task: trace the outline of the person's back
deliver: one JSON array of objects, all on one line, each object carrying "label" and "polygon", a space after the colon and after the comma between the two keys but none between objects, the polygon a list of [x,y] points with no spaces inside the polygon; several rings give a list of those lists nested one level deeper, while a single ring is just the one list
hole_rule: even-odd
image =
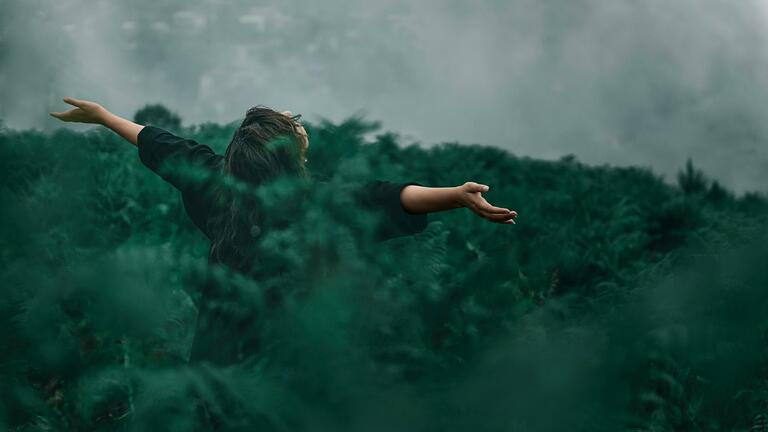
[{"label": "person's back", "polygon": [[[250,267],[256,258],[251,252],[260,235],[259,213],[262,209],[243,201],[240,194],[212,181],[197,181],[178,167],[191,167],[199,172],[211,174],[212,179],[221,174],[256,188],[284,175],[306,177],[305,167],[308,138],[304,129],[289,112],[280,113],[261,106],[249,109],[243,122],[236,132],[224,156],[218,155],[208,146],[175,135],[161,128],[140,125],[112,114],[97,103],[65,97],[64,101],[77,107],[65,112],[52,112],[52,116],[67,122],[97,123],[106,126],[137,147],[140,159],[145,165],[179,190],[189,217],[211,242],[209,261],[212,266],[255,274]],[[384,217],[376,233],[377,241],[415,233],[425,229],[428,213],[466,207],[489,221],[512,224],[517,212],[490,205],[481,195],[489,187],[470,181],[455,187],[426,187],[414,182],[398,183],[376,180],[363,185],[354,193],[357,204],[381,210]],[[198,303],[198,323],[190,360],[194,363],[211,363],[222,367],[259,355],[258,328],[252,320],[263,319],[245,307],[229,308],[225,305],[241,302],[236,294],[223,289],[214,278],[204,283],[203,293]],[[225,402],[210,404],[203,395],[198,395],[198,407],[204,427],[219,430],[233,424],[249,424],[249,429],[269,427],[269,421],[247,415],[238,407],[243,403],[225,392],[214,397]],[[216,385],[215,376],[205,384],[211,392]],[[215,406],[226,411],[211,411]],[[203,374],[209,368],[199,368]]]},{"label": "person's back", "polygon": [[[50,112],[51,116],[66,122],[93,123],[104,125],[138,148],[138,152],[141,162],[180,191],[186,211],[194,223],[211,241],[210,262],[239,267],[247,257],[243,252],[251,243],[257,209],[247,205],[239,205],[238,194],[228,191],[226,187],[217,188],[206,182],[191,181],[190,176],[177,169],[179,165],[195,168],[208,173],[223,173],[255,188],[278,177],[287,175],[304,178],[308,175],[305,164],[309,141],[305,129],[289,111],[279,112],[263,106],[255,106],[248,110],[242,123],[235,133],[224,155],[217,155],[209,146],[177,136],[166,130],[157,127],[140,125],[111,113],[98,103],[65,97],[63,101],[77,107],[63,112]],[[515,211],[490,205],[480,194],[489,190],[488,186],[472,182],[453,187],[426,187],[415,182],[398,183],[376,180],[363,185],[355,194],[359,204],[383,210],[384,222],[376,232],[380,240],[422,231],[426,225],[428,213],[465,207],[487,220],[512,225],[517,215]]]},{"label": "person's back", "polygon": [[[180,191],[184,207],[191,220],[211,242],[209,261],[211,265],[222,264],[235,271],[252,276],[259,273],[254,268],[260,261],[254,252],[258,241],[266,232],[264,217],[255,202],[241,195],[235,199],[236,191],[222,185],[222,176],[230,175],[226,157],[216,154],[210,147],[155,126],[147,126],[138,134],[137,143],[140,161]],[[219,289],[215,281],[204,281],[198,308],[197,328],[190,357],[191,362],[207,361],[221,365],[236,363],[258,353],[258,334],[247,335],[242,333],[254,328],[253,323],[258,317],[246,310],[239,315],[231,305],[238,301],[230,291]],[[393,183],[388,181],[374,180],[356,187],[349,187],[346,191],[354,196],[356,205],[381,211],[383,223],[375,228],[375,241],[381,241],[422,231],[427,226],[427,213],[410,213],[401,205],[400,194],[406,186],[420,184],[416,182]],[[273,180],[266,176],[257,177],[248,170],[236,177],[250,184]],[[310,181],[314,188],[328,187],[324,181]],[[231,143],[229,154],[242,154]],[[290,171],[290,167],[275,170],[278,174]],[[238,142],[237,134],[233,142],[235,146],[249,144]],[[259,153],[258,160],[269,159]],[[185,166],[193,168],[192,172],[184,171]],[[279,161],[279,157],[272,157],[272,161]],[[258,164],[252,163],[249,168]]]}]

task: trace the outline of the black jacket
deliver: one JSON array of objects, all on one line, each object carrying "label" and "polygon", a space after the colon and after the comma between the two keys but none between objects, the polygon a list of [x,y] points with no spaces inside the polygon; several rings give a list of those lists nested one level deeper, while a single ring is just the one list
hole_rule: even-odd
[{"label": "black jacket", "polygon": [[[192,167],[220,171],[223,167],[223,156],[215,153],[209,146],[177,136],[167,130],[153,126],[145,126],[138,134],[138,154],[142,163],[181,192],[184,208],[195,225],[211,240],[212,236],[208,229],[208,221],[219,209],[215,208],[213,196],[207,183],[186,181],[182,171],[168,169],[182,161]],[[213,291],[205,288],[198,306],[199,312],[197,330],[191,361],[207,360],[221,364],[237,361],[242,354],[242,342],[249,337],[238,333],[235,329],[248,327],[234,317],[223,316],[208,303],[215,303]],[[379,227],[377,239],[382,240],[421,232],[427,226],[427,214],[411,214],[404,209],[400,200],[400,193],[405,186],[420,183],[412,182],[397,183],[375,180],[353,189],[354,198],[362,206],[373,207],[384,212],[383,224]],[[218,345],[220,349],[211,350],[211,345]]]}]

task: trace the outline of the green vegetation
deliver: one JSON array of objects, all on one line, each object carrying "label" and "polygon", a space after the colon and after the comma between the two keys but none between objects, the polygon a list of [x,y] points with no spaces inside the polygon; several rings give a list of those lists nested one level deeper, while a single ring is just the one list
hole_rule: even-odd
[{"label": "green vegetation", "polygon": [[[198,430],[194,394],[201,395],[229,430],[478,431],[767,430],[768,400],[768,285],[766,231],[768,200],[760,194],[734,195],[688,163],[673,186],[646,168],[588,167],[569,155],[556,162],[522,158],[496,148],[447,143],[428,148],[404,146],[397,134],[383,133],[366,140],[379,125],[352,117],[339,124],[306,124],[312,140],[308,163],[314,175],[339,186],[368,179],[411,180],[434,186],[457,185],[469,180],[490,184],[489,201],[518,210],[517,226],[490,224],[465,209],[430,215],[430,226],[421,234],[372,245],[364,234],[373,215],[344,212],[345,194],[318,193],[299,200],[296,186],[279,181],[254,191],[268,215],[285,215],[290,224],[273,218],[259,245],[261,270],[257,280],[206,265],[207,240],[186,217],[178,192],[140,164],[134,148],[106,129],[77,133],[61,128],[50,134],[2,129],[0,136],[1,199],[0,236],[0,425],[19,431],[70,430]],[[201,287],[213,283],[229,294],[211,308],[249,318],[242,334],[257,335],[262,349],[257,357],[227,368],[187,362]],[[181,133],[223,152],[237,124],[181,127],[178,117],[156,107],[142,113],[149,121],[156,110]],[[237,343],[237,335],[222,334],[219,343]]]}]

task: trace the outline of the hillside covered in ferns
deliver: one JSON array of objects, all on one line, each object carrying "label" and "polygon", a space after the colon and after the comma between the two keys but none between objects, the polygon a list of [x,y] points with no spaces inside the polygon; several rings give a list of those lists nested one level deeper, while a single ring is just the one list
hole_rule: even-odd
[{"label": "hillside covered in ferns", "polygon": [[[357,233],[373,215],[350,212],[341,193],[319,194],[300,201],[289,181],[266,185],[257,192],[265,214],[291,215],[292,224],[277,224],[261,241],[259,259],[275,270],[255,279],[207,265],[208,242],[186,215],[178,192],[141,164],[134,148],[109,130],[95,128],[81,133],[62,128],[52,132],[0,130],[0,281],[0,426],[11,431],[196,431],[194,394],[202,395],[228,421],[227,430],[330,431],[683,431],[768,430],[768,253],[766,239],[768,199],[759,193],[733,194],[688,163],[671,182],[643,167],[586,166],[571,154],[555,161],[532,159],[491,147],[445,142],[428,147],[406,142],[374,122],[354,117],[337,124],[327,121],[305,124],[311,139],[308,165],[313,176],[338,186],[375,179],[418,182],[428,186],[455,186],[471,180],[489,185],[488,202],[518,211],[517,225],[491,224],[466,209],[430,214],[427,229],[416,235],[373,244]],[[231,291],[231,300],[215,306],[223,312],[257,317],[244,332],[256,332],[265,347],[257,357],[227,368],[188,362],[202,284],[213,282]],[[134,117],[224,151],[238,123],[185,125],[161,106],[147,106]],[[269,290],[279,290],[284,300],[277,306],[266,299]]]}]

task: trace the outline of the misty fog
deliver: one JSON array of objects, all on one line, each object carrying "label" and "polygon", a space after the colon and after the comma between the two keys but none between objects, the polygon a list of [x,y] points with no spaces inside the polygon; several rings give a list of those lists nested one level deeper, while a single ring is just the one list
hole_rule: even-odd
[{"label": "misty fog", "polygon": [[50,130],[63,126],[47,112],[67,108],[61,99],[68,96],[97,101],[113,112],[128,117],[146,103],[161,102],[180,115],[186,124],[235,121],[251,106],[261,104],[300,113],[310,120],[326,118],[336,121],[357,113],[425,146],[450,142],[499,146],[523,157],[558,158],[569,153],[588,163],[649,166],[671,180],[689,156],[706,173],[738,191],[753,190],[768,191],[768,2],[752,0],[742,1],[689,0],[667,1],[572,0],[568,1],[516,0],[455,1],[418,0],[305,1],[185,0],[164,1],[0,0],[0,118],[7,127]]}]

